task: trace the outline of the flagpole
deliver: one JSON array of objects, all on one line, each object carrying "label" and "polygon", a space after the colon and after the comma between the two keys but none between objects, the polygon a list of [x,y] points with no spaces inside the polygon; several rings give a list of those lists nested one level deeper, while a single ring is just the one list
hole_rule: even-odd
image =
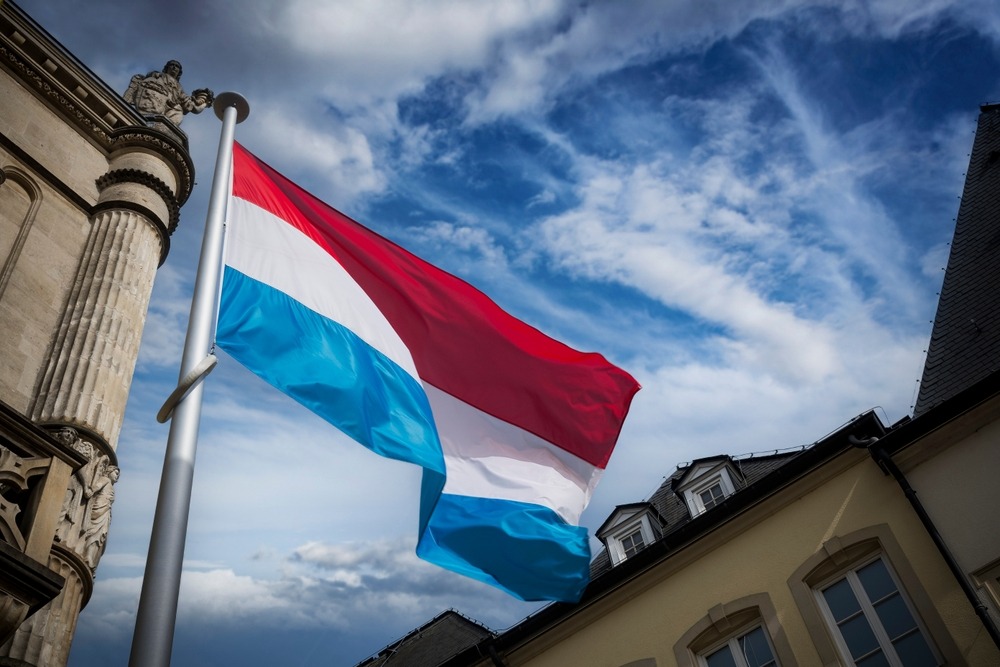
[{"label": "flagpole", "polygon": [[169,667],[173,640],[189,512],[202,399],[203,384],[199,381],[215,366],[209,354],[213,341],[220,281],[224,218],[229,196],[233,144],[236,125],[249,116],[249,103],[238,93],[226,92],[216,97],[213,109],[222,122],[222,126],[204,235],[181,365],[179,386],[160,413],[165,420],[173,412],[170,427],[128,667]]}]

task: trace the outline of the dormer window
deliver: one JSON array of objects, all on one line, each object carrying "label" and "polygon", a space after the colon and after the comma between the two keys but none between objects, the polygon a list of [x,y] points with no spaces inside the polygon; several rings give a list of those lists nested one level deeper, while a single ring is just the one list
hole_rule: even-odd
[{"label": "dormer window", "polygon": [[601,528],[595,534],[605,544],[612,566],[617,565],[634,556],[657,539],[661,532],[660,521],[657,514],[647,502],[618,506]]},{"label": "dormer window", "polygon": [[694,462],[677,484],[676,491],[684,500],[692,517],[696,517],[719,504],[736,491],[729,457],[715,457]]}]

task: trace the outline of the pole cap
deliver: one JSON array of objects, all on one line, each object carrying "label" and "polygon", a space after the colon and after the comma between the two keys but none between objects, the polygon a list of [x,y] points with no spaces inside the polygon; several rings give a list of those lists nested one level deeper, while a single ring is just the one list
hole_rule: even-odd
[{"label": "pole cap", "polygon": [[237,110],[237,115],[236,124],[240,123],[246,119],[249,115],[250,109],[248,101],[241,95],[235,92],[223,92],[216,96],[213,105],[213,109],[217,117],[222,120],[226,109],[234,106]]}]

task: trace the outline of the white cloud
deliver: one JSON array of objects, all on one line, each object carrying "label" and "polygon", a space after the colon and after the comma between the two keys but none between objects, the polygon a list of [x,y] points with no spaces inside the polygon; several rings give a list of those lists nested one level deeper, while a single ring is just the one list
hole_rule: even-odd
[{"label": "white cloud", "polygon": [[411,236],[421,243],[435,245],[446,244],[474,256],[477,262],[484,262],[492,269],[502,269],[507,265],[505,249],[490,234],[486,229],[475,224],[455,224],[443,221],[437,221],[423,226],[412,232]]},{"label": "white cloud", "polygon": [[[325,114],[322,105],[314,103],[290,108],[282,103],[266,102],[253,110],[256,127],[247,141],[252,150],[290,178],[323,192],[323,199],[336,206],[342,208],[359,196],[380,191],[385,185],[385,176],[375,164],[373,152],[366,134],[354,124]],[[308,174],[308,181],[295,178],[300,174]]]},{"label": "white cloud", "polygon": [[[542,238],[557,261],[568,270],[597,280],[611,280],[635,287],[656,300],[727,328],[735,336],[718,348],[728,362],[776,372],[799,381],[819,381],[838,369],[838,358],[829,333],[822,326],[796,316],[791,304],[768,302],[754,286],[754,276],[742,275],[726,268],[727,261],[739,262],[725,247],[709,243],[700,229],[705,218],[726,219],[717,212],[726,203],[702,191],[681,189],[661,167],[651,164],[622,175],[598,174],[583,188],[581,208],[549,218],[541,226]],[[743,218],[734,211],[729,222]],[[753,236],[744,231],[743,238]]]},{"label": "white cloud", "polygon": [[328,62],[337,69],[337,75],[320,84],[326,94],[347,108],[354,106],[360,94],[378,97],[399,95],[420,88],[426,78],[447,70],[472,70],[484,65],[498,42],[556,17],[562,3],[552,0],[529,2],[525,0],[493,0],[471,4],[455,0],[378,0],[362,3],[317,3],[298,0],[288,4],[273,26],[280,32],[279,40],[292,45],[303,56]]}]

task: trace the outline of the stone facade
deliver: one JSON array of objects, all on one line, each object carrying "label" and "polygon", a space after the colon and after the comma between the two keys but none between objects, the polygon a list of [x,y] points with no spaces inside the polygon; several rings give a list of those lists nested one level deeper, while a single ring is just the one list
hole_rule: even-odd
[{"label": "stone facade", "polygon": [[116,450],[155,273],[168,254],[170,235],[178,223],[179,209],[190,193],[194,175],[185,135],[171,123],[148,121],[57,43],[13,3],[0,3],[0,220],[0,665],[65,665],[79,612],[88,601],[108,533],[118,472]]}]

